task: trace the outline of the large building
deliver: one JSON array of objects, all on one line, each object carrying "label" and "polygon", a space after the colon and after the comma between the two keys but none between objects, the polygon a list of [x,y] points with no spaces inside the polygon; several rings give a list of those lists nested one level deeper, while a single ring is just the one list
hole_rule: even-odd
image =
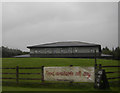
[{"label": "large building", "polygon": [[63,58],[70,57],[94,57],[95,55],[95,50],[96,52],[96,56],[100,56],[101,54],[101,46],[102,45],[89,43],[74,41],[70,42],[59,42],[49,43],[43,44],[32,46],[30,46],[26,47],[30,49],[30,56],[33,57],[49,57],[47,58],[52,57],[59,57]]}]

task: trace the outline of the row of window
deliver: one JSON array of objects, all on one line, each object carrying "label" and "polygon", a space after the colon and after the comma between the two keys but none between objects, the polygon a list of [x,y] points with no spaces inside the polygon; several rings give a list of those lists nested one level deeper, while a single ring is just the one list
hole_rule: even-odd
[{"label": "row of window", "polygon": [[85,52],[90,53],[94,53],[94,50],[92,49],[81,50],[76,48],[72,49],[72,48],[65,49],[59,48],[55,48],[57,49],[41,49],[31,50],[30,54],[31,53],[38,54],[53,54],[66,53],[84,53]]}]

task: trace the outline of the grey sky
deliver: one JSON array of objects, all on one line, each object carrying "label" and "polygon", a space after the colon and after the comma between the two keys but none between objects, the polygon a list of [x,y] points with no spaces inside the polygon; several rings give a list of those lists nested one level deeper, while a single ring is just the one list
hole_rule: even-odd
[{"label": "grey sky", "polygon": [[73,2],[61,3],[63,2],[55,3],[51,2],[51,3],[46,2],[46,3],[41,2],[37,3],[23,2],[25,3],[3,3],[2,12],[2,17],[3,15],[2,22],[3,28],[2,37],[3,45],[6,46],[13,48],[17,48],[23,50],[29,50],[25,47],[28,45],[33,45],[51,42],[60,41],[79,41],[95,43],[103,45],[101,46],[103,47],[107,46],[110,48],[118,46],[118,3],[112,3],[114,2],[108,3],[93,3],[95,2],[87,3],[89,2],[83,3],[79,2],[71,3]]}]

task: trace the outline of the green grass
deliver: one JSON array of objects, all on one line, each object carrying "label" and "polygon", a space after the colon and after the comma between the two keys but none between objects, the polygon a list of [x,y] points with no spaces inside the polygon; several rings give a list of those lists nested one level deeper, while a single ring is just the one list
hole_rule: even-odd
[{"label": "green grass", "polygon": [[[20,82],[18,86],[15,82],[15,80],[3,80],[3,91],[22,91],[20,90],[25,91],[98,91],[98,90],[93,88],[93,83],[87,84],[89,83],[74,83],[74,85],[68,84],[70,83],[60,84],[47,84],[42,85],[40,80],[20,80]],[[89,66],[94,66],[94,59],[90,59],[74,58],[3,58],[2,61],[2,67],[14,67],[18,66],[21,67],[33,67],[50,66],[67,66],[71,65],[76,66],[80,66],[84,67]],[[117,60],[113,60],[97,59],[97,63],[99,64],[106,65],[118,65],[119,62]],[[113,83],[110,83],[111,85],[110,91],[114,91],[118,90],[117,83],[115,82],[113,82],[117,80],[118,79],[114,80],[109,80]],[[20,75],[20,77],[25,78],[41,78],[41,75]],[[25,70],[20,70],[20,72],[24,72],[37,73],[41,72],[41,70],[31,70],[23,69]],[[106,71],[118,71],[118,68],[107,68]],[[15,72],[15,70],[6,70],[4,68],[3,72],[5,73],[10,72]],[[107,75],[107,77],[116,77],[119,75],[117,74],[110,74],[112,75]],[[17,77],[14,75],[3,75],[3,77]]]}]

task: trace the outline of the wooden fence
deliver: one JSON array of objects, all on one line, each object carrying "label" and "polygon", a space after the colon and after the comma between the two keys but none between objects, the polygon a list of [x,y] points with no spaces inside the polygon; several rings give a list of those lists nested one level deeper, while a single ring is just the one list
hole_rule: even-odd
[{"label": "wooden fence", "polygon": [[[0,73],[1,74],[12,74],[13,76],[13,74],[17,76],[15,78],[9,77],[4,77],[0,79],[15,79],[17,84],[19,84],[19,80],[41,80],[41,83],[44,83],[44,66],[38,67],[21,67],[17,66],[13,68],[0,68],[3,69],[12,69],[16,71],[15,73]],[[108,80],[115,79],[120,79],[119,75],[118,77],[106,77],[107,73],[108,74],[120,73],[120,71],[115,71],[107,72],[103,69],[106,68],[119,68],[120,66],[102,66],[100,63],[98,66],[96,62],[95,67],[95,88],[100,88],[98,89],[103,88],[109,88],[109,84]],[[20,70],[21,69],[39,69],[42,71],[39,73],[20,73],[19,69]],[[41,75],[39,77],[41,78],[20,78],[19,74],[20,75],[21,74],[26,75],[24,74],[32,75],[30,74],[37,75]],[[101,74],[99,73],[101,70],[102,73]],[[70,65],[70,67],[72,66],[74,65]]]},{"label": "wooden fence", "polygon": [[[18,84],[20,79],[21,80],[41,80],[42,84],[44,81],[44,66],[38,67],[21,67],[17,66],[14,68],[0,68],[1,69],[15,69],[16,71],[16,73],[0,73],[1,74],[14,74],[17,76],[14,78],[8,78],[4,77],[0,79],[16,79],[16,83]],[[119,68],[120,66],[102,66],[100,63],[98,66],[97,62],[96,51],[95,49],[95,63],[94,67],[95,71],[95,86],[93,87],[98,88],[107,88],[110,86],[108,84],[110,83],[106,81],[109,81],[107,80],[114,79],[120,79],[119,75],[118,77],[106,77],[106,74],[109,74],[120,73],[120,71],[115,71],[107,72],[103,69],[106,68],[117,68],[115,67]],[[41,69],[41,73],[20,73],[19,70],[22,69]],[[38,75],[41,75],[41,78],[20,78],[19,75],[22,74],[28,74],[28,75],[33,74],[36,75],[34,74]],[[103,73],[101,74],[99,74],[99,71]],[[103,83],[100,82],[103,81]],[[70,67],[72,66],[71,64]],[[100,85],[101,83],[101,87]]]},{"label": "wooden fence", "polygon": [[95,68],[96,68],[95,71],[95,88],[102,89],[106,89],[110,88],[110,86],[108,80],[115,79],[120,79],[120,76],[116,77],[107,77],[107,74],[111,74],[118,73],[119,75],[120,71],[114,71],[106,72],[104,68],[119,68],[120,66],[102,66],[101,64],[97,65],[96,63]]},{"label": "wooden fence", "polygon": [[[120,66],[102,66],[100,63],[99,65],[99,69],[110,68],[117,68],[115,67],[119,68]],[[113,71],[111,72],[104,72],[107,74],[120,73],[120,71]],[[120,79],[120,75],[119,77],[111,77],[107,78],[108,80],[111,79]]]},{"label": "wooden fence", "polygon": [[[16,73],[0,73],[1,74],[13,74],[17,76],[15,78],[7,77],[8,78],[4,77],[0,79],[16,79],[16,83],[18,84],[20,79],[21,80],[42,80],[40,81],[44,82],[44,77],[43,72],[44,68],[43,70],[44,66],[38,67],[21,67],[17,66],[14,68],[0,68],[1,69],[12,69],[16,70]],[[20,73],[19,70],[22,69],[41,69],[41,73]],[[24,74],[25,75],[26,74],[31,75],[29,74],[33,74],[36,75],[34,74],[39,75],[41,74],[41,78],[20,78],[19,76],[20,74]]]}]

